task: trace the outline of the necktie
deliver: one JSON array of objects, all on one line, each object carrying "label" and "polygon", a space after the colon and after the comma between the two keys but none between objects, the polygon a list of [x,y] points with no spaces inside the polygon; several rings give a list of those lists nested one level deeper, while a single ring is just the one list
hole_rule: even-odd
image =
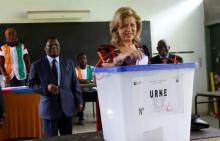
[{"label": "necktie", "polygon": [[56,65],[56,61],[57,60],[53,59],[52,64],[52,72],[53,80],[55,85],[58,85],[58,74]]},{"label": "necktie", "polygon": [[162,62],[163,64],[167,64],[167,58],[165,57],[166,58],[162,58]]}]

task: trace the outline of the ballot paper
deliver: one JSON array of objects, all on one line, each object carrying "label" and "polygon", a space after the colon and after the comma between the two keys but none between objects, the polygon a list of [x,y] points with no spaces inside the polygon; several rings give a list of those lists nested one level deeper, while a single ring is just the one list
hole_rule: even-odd
[{"label": "ballot paper", "polygon": [[148,56],[144,56],[141,60],[137,60],[136,63],[136,65],[147,65],[148,63]]}]

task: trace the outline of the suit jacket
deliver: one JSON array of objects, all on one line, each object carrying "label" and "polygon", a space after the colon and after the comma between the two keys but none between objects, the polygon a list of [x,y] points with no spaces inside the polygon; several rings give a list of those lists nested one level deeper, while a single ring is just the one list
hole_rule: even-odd
[{"label": "suit jacket", "polygon": [[[176,63],[183,63],[183,61],[182,57],[175,55],[169,54],[167,63],[170,64],[174,64],[175,56],[176,58]],[[162,64],[163,62],[159,55],[155,55],[157,56],[152,57],[150,62],[152,63],[150,64]]]},{"label": "suit jacket", "polygon": [[54,95],[48,92],[47,89],[48,84],[52,83],[53,82],[51,69],[48,58],[46,57],[43,58],[38,60],[34,62],[31,66],[31,68],[29,78],[29,86],[33,86],[33,91],[38,93],[41,94],[40,99],[40,115],[42,119],[47,119],[51,120],[58,119],[62,114],[63,113],[68,117],[72,117],[74,112],[75,106],[77,104],[83,104],[83,101],[79,83],[77,78],[73,61],[60,57],[60,67],[61,77],[60,88],[60,92],[58,95]]}]

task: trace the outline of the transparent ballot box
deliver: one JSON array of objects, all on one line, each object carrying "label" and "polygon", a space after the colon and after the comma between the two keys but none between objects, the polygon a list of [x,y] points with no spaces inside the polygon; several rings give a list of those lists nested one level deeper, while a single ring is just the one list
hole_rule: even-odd
[{"label": "transparent ballot box", "polygon": [[151,65],[129,66],[102,68],[96,68],[96,77],[101,114],[104,139],[107,141],[190,141],[190,128],[192,99],[193,87],[194,71],[197,65],[193,63],[188,63],[186,64],[167,64]]}]

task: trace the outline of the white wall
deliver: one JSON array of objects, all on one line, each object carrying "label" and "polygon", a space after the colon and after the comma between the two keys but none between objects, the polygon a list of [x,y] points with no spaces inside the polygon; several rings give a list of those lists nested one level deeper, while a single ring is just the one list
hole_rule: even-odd
[{"label": "white wall", "polygon": [[220,1],[218,0],[203,0],[204,2],[205,18],[205,23],[206,25],[210,25],[218,23],[220,23],[220,9],[219,11]]},{"label": "white wall", "polygon": [[207,90],[206,67],[205,45],[204,36],[204,10],[202,0],[120,0],[74,0],[0,0],[1,6],[0,19],[1,23],[14,23],[37,22],[54,22],[59,21],[63,22],[74,21],[78,20],[55,20],[51,21],[39,20],[28,20],[26,14],[27,11],[42,10],[75,10],[86,9],[91,11],[89,19],[83,19],[78,21],[110,21],[115,10],[121,6],[129,6],[135,9],[139,14],[143,20],[151,20],[151,28],[152,42],[153,52],[157,52],[155,48],[158,40],[162,38],[166,39],[170,43],[171,47],[171,51],[194,51],[193,54],[182,55],[185,62],[199,62],[200,66],[196,71],[195,75],[195,79],[194,92],[199,91],[203,91]]}]

